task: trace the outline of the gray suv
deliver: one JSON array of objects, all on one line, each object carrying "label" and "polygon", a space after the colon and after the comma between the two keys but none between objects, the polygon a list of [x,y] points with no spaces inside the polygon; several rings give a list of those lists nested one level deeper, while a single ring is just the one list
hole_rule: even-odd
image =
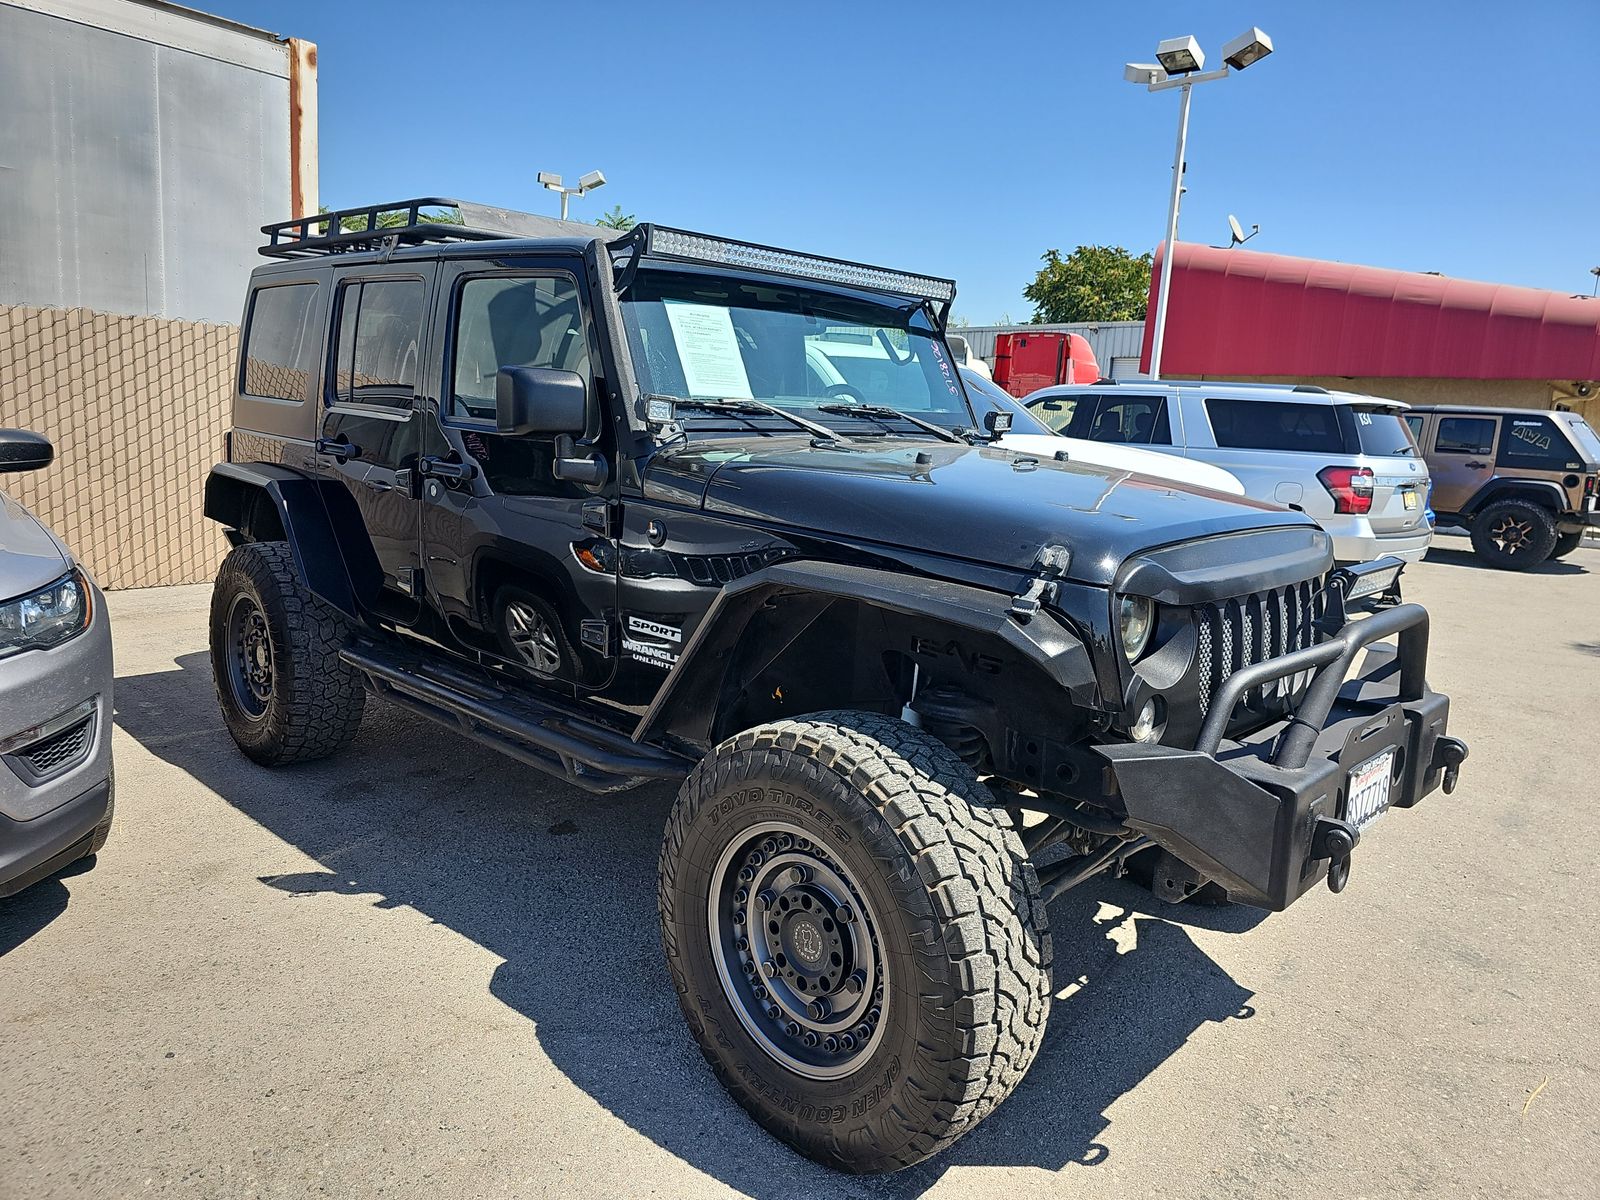
[{"label": "gray suv", "polygon": [[1105,442],[1124,443],[1199,460],[1224,468],[1239,479],[1249,497],[1306,512],[1332,536],[1336,562],[1362,562],[1390,555],[1411,563],[1425,556],[1433,533],[1428,519],[1429,471],[1402,417],[1408,406],[1395,401],[1307,385],[1103,380],[1091,385],[1054,386],[1030,394],[1024,401],[1031,413],[1060,435]]},{"label": "gray suv", "polygon": [[[0,896],[9,896],[102,848],[111,829],[113,805],[111,730],[113,672],[110,628],[102,593],[62,543],[23,506],[0,490],[0,696],[6,701],[0,708]],[[53,461],[53,448],[45,438],[22,430],[0,429],[0,474],[39,469]]]}]

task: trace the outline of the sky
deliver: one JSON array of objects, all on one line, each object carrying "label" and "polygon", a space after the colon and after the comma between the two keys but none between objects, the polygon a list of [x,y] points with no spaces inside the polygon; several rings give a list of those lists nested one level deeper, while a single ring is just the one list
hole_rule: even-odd
[{"label": "sky", "polygon": [[1228,213],[1262,229],[1250,248],[1588,294],[1600,256],[1600,100],[1590,68],[1600,37],[1600,0],[1537,0],[1512,6],[1461,0],[1313,3],[1302,0],[979,4],[876,2],[487,2],[188,0],[222,16],[319,44],[320,199],[331,208],[435,194],[554,214],[558,201],[534,182],[541,169],[576,177],[598,167],[608,185],[573,203],[573,217],[594,217],[617,204],[640,219],[957,279],[956,319],[974,324],[1029,318],[1023,292],[1047,249],[1106,243],[1145,253],[1163,238],[1179,99],[1123,82],[1123,63],[1151,60],[1158,40],[1192,33],[1219,66],[1221,45],[1254,24],[1269,32],[1277,51],[1239,75],[1195,88],[1180,239],[1226,245]]}]

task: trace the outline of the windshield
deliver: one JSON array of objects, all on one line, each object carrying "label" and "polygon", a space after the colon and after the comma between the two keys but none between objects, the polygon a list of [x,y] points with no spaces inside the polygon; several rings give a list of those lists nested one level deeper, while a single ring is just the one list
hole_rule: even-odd
[{"label": "windshield", "polygon": [[1590,463],[1600,463],[1600,437],[1585,419],[1575,414],[1563,414],[1561,418],[1567,425],[1575,443],[1586,460]]},{"label": "windshield", "polygon": [[643,393],[685,400],[755,399],[833,424],[850,420],[848,414],[816,414],[820,405],[885,405],[948,428],[975,424],[949,354],[922,305],[844,296],[784,281],[761,282],[690,271],[643,268],[621,301],[630,348]]},{"label": "windshield", "polygon": [[1395,410],[1384,408],[1367,408],[1353,406],[1351,410],[1361,453],[1374,456],[1416,457],[1418,452],[1415,441],[1406,423]]}]

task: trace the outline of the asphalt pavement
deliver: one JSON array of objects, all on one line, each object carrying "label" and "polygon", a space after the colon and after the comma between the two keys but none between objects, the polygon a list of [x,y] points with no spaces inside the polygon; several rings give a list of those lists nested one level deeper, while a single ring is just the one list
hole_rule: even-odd
[{"label": "asphalt pavement", "polygon": [[764,1133],[726,1098],[690,1045],[661,962],[653,885],[670,786],[596,799],[375,702],[355,746],[335,760],[270,772],[239,756],[218,720],[205,646],[206,587],[115,593],[117,826],[97,865],[0,903],[0,1196],[875,1196],[1595,1197],[1600,1173],[1600,902],[1595,760],[1600,669],[1600,548],[1521,576],[1486,570],[1453,540],[1406,576],[1407,595],[1433,610],[1432,683],[1452,696],[1452,730],[1472,744],[1458,792],[1382,818],[1362,842],[1344,895],[1318,888],[1280,916],[1239,908],[1167,908],[1125,881],[1094,880],[1053,906],[1058,994],[1046,1047],[1023,1086],[977,1131],[931,1163],[884,1179],[845,1178],[813,1165]]}]

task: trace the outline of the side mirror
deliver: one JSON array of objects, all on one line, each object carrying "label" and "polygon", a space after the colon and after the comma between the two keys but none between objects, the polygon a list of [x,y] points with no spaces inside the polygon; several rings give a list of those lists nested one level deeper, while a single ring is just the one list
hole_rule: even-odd
[{"label": "side mirror", "polygon": [[525,367],[506,367],[499,370],[496,378],[497,432],[504,435],[544,434],[549,435],[582,435],[588,427],[588,402],[586,385],[579,373],[551,368]]},{"label": "side mirror", "polygon": [[0,429],[0,473],[14,473],[37,470],[48,466],[54,461],[54,449],[49,440],[41,435],[29,431],[17,429]]}]

